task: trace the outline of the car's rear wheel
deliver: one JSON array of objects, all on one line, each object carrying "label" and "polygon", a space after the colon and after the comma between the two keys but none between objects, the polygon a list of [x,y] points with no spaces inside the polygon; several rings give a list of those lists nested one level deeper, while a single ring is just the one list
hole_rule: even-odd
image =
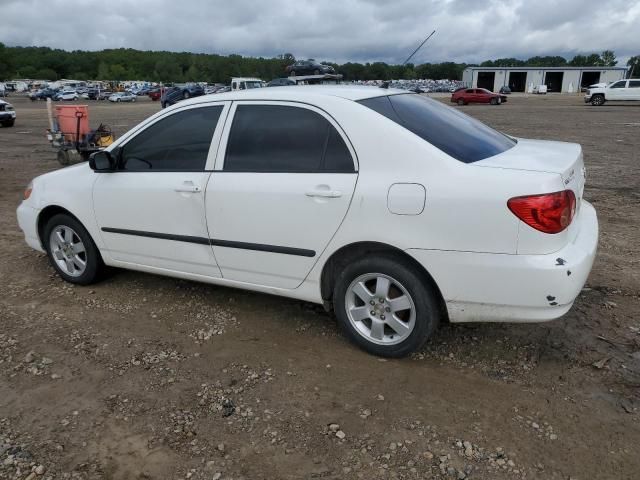
[{"label": "car's rear wheel", "polygon": [[459,106],[463,106],[465,105],[465,101],[463,99],[459,99],[458,98],[457,103]]},{"label": "car's rear wheel", "polygon": [[183,99],[187,99],[190,98],[190,93],[188,91],[184,91],[183,94]]},{"label": "car's rear wheel", "polygon": [[439,322],[440,315],[436,296],[423,278],[410,263],[399,257],[382,255],[371,258],[365,257],[350,263],[339,276],[336,282],[333,294],[334,309],[339,323],[351,341],[370,353],[386,357],[401,357],[409,354],[422,347],[435,330]]},{"label": "car's rear wheel", "polygon": [[603,95],[599,94],[598,95],[594,95],[591,100],[591,104],[595,106],[600,106],[604,104],[605,103],[605,99]]},{"label": "car's rear wheel", "polygon": [[53,267],[63,279],[71,283],[85,285],[95,282],[98,278],[104,267],[102,259],[98,250],[89,234],[79,221],[67,214],[56,214],[45,224],[43,240],[49,259]]}]

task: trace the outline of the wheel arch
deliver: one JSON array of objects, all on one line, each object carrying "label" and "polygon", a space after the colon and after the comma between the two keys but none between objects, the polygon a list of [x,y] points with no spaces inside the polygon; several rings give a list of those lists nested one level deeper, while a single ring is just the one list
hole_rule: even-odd
[{"label": "wheel arch", "polygon": [[[58,205],[49,205],[40,211],[37,220],[37,231],[39,240],[42,248],[46,250],[46,246],[43,239],[45,226],[49,219],[58,214],[65,214],[70,216],[84,226],[83,222],[75,215],[71,212],[65,208]],[[88,234],[91,236],[88,230],[84,227]]]},{"label": "wheel arch", "polygon": [[448,312],[444,298],[436,282],[432,276],[423,265],[410,255],[398,248],[385,243],[365,241],[363,242],[357,242],[346,245],[333,252],[323,267],[320,280],[321,297],[326,308],[332,304],[332,299],[333,289],[338,273],[345,267],[347,263],[365,255],[373,253],[382,254],[390,254],[405,261],[415,269],[432,289],[437,298],[443,321],[448,321]]}]

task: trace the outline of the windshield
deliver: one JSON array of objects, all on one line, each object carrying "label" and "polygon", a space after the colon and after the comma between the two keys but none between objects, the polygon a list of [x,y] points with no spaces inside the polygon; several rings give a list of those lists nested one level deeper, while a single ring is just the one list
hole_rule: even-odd
[{"label": "windshield", "polygon": [[515,146],[516,141],[479,121],[440,102],[418,94],[398,94],[362,100],[357,102],[368,107],[407,129],[450,156],[464,163],[472,163],[501,153]]},{"label": "windshield", "polygon": [[246,89],[262,88],[262,82],[258,81],[245,81]]}]

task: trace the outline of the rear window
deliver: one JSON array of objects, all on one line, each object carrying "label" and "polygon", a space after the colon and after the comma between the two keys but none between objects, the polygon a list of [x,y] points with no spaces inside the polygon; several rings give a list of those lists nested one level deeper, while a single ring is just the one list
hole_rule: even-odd
[{"label": "rear window", "polygon": [[461,162],[470,163],[485,159],[506,151],[515,145],[516,141],[469,116],[432,99],[416,94],[400,94],[396,95],[384,96],[358,101],[363,105],[372,109],[409,130],[442,151]]}]

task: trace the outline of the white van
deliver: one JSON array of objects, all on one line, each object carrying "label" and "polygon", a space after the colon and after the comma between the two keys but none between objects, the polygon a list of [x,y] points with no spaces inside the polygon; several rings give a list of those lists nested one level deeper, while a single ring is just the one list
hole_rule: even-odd
[{"label": "white van", "polygon": [[242,90],[246,90],[263,87],[263,82],[260,78],[242,77],[233,77],[231,83],[231,91]]}]

